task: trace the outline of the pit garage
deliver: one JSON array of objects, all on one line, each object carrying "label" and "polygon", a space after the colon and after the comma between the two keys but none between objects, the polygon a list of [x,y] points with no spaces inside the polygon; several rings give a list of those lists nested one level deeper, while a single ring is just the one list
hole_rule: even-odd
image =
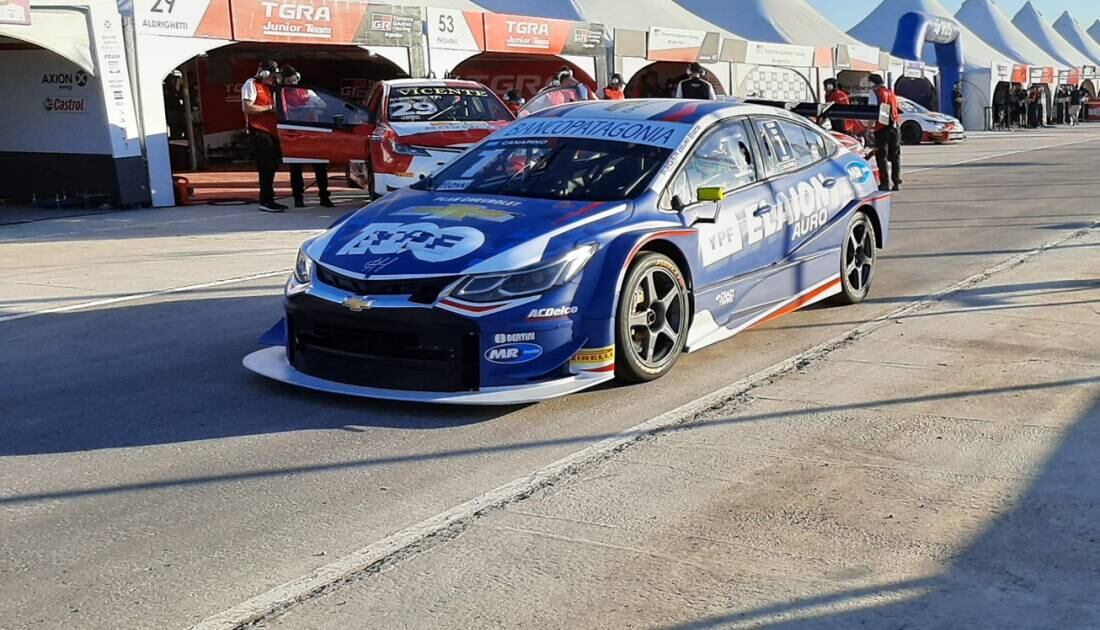
[{"label": "pit garage", "polygon": [[[240,105],[240,89],[262,60],[271,58],[300,70],[305,84],[350,102],[361,102],[376,81],[407,76],[423,76],[427,73],[423,36],[423,12],[421,8],[348,2],[319,4],[310,10],[287,12],[272,3],[250,0],[201,0],[190,4],[137,0],[134,5],[142,107],[153,205],[171,205],[191,190],[240,199],[254,195],[255,184]],[[188,178],[187,186],[177,186],[174,175]]]},{"label": "pit garage", "polygon": [[122,25],[114,0],[83,0],[77,3],[43,0],[34,4],[12,3],[26,7],[19,17],[0,24],[0,82],[11,97],[0,100],[0,195],[2,199],[48,207],[115,205],[129,206],[149,201],[142,160],[140,136],[131,95],[130,75],[123,40]]},{"label": "pit garage", "polygon": [[429,66],[431,73],[438,77],[454,77],[482,82],[500,96],[511,90],[518,90],[528,100],[546,85],[562,67],[570,67],[576,79],[594,91],[606,70],[606,51],[605,30],[601,24],[539,17],[492,14],[469,10],[428,8],[426,12]]}]

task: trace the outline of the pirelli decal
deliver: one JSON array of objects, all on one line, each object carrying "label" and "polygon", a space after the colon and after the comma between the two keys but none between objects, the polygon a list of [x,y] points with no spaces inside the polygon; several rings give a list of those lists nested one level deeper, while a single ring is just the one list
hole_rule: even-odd
[{"label": "pirelli decal", "polygon": [[578,351],[571,360],[571,366],[576,370],[587,372],[610,372],[614,370],[615,358],[615,346],[609,346],[602,348],[584,348]]}]

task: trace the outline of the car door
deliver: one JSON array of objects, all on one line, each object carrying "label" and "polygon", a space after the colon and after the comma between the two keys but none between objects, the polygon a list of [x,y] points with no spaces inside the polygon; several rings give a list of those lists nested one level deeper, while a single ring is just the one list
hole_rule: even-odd
[{"label": "car door", "polygon": [[336,166],[348,165],[352,160],[363,160],[367,152],[367,144],[374,127],[373,121],[366,111],[333,94],[320,89],[297,85],[279,87],[276,108],[279,136],[284,162],[293,163],[326,163]]},{"label": "car door", "polygon": [[838,149],[823,133],[808,125],[787,118],[753,118],[753,125],[763,153],[763,161],[776,202],[773,212],[766,219],[765,230],[777,245],[776,269],[769,279],[776,300],[782,300],[814,288],[834,270],[831,261],[824,260],[836,249],[836,239],[829,238],[825,231],[838,229],[834,220],[852,198],[853,193],[847,170],[833,158]]},{"label": "car door", "polygon": [[[664,209],[679,209],[698,232],[697,255],[700,265],[693,273],[695,277],[697,306],[708,312],[718,325],[725,324],[741,313],[754,307],[756,275],[773,261],[779,253],[771,242],[764,238],[761,217],[772,211],[775,201],[759,163],[760,159],[753,145],[751,128],[745,118],[721,122],[702,136],[672,179],[660,202]],[[700,200],[700,188],[705,192],[721,190],[721,200]]]}]

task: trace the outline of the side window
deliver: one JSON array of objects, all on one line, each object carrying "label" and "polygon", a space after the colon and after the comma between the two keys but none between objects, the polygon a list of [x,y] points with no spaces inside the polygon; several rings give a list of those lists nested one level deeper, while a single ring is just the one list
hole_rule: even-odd
[{"label": "side window", "polygon": [[814,164],[827,156],[827,144],[819,134],[801,125],[790,121],[773,119],[766,119],[755,122],[762,148],[765,154],[764,159],[770,175],[777,175],[798,170]]},{"label": "side window", "polygon": [[345,124],[357,125],[367,123],[369,118],[366,112],[336,96],[320,90],[298,86],[282,88],[282,104],[285,121],[293,123],[308,123],[330,125],[334,123],[338,116],[342,117]]},{"label": "side window", "polygon": [[672,208],[672,197],[678,197],[683,206],[697,202],[697,189],[709,187],[720,188],[726,193],[756,182],[760,179],[754,160],[749,133],[744,121],[733,121],[722,125],[704,135],[701,141],[694,147],[662,198],[662,207]]}]

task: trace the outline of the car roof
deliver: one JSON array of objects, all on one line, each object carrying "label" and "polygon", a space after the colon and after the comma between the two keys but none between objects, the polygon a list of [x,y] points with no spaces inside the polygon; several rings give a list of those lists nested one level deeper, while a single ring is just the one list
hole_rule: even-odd
[{"label": "car roof", "polygon": [[682,99],[631,99],[626,101],[616,100],[582,101],[554,107],[534,113],[530,118],[602,118],[624,120],[675,122],[690,125],[705,123],[741,115],[776,115],[795,118],[794,114],[773,107],[743,103],[732,100],[711,101]]},{"label": "car roof", "polygon": [[406,78],[404,79],[393,79],[383,81],[383,84],[390,86],[414,86],[437,87],[461,87],[472,88],[470,87],[484,88],[484,86],[476,81],[445,79],[426,79]]}]

